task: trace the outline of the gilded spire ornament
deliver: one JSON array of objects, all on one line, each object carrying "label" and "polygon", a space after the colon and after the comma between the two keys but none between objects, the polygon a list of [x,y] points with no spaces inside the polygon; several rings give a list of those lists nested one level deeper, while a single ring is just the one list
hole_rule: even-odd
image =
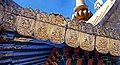
[{"label": "gilded spire ornament", "polygon": [[72,19],[79,20],[77,21],[84,20],[88,20],[91,16],[91,14],[88,9],[87,4],[86,6],[84,0],[76,0],[76,7],[74,9],[74,14],[72,15]]}]

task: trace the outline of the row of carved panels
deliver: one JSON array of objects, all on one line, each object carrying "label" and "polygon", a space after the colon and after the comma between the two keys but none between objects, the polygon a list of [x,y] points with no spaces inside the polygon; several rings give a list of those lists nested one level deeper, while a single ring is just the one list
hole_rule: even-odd
[{"label": "row of carved panels", "polygon": [[[5,17],[1,19],[3,23],[2,25],[3,29],[7,30],[8,31],[16,31],[23,35],[27,36],[31,36],[39,39],[50,40],[54,42],[54,43],[58,43],[67,42],[71,44],[67,44],[75,47],[80,45],[81,46],[83,45],[78,44],[75,44],[75,43],[79,41],[76,41],[79,36],[81,40],[81,37],[84,36],[83,37],[85,36],[87,35],[84,35],[85,33],[89,33],[88,36],[88,38],[90,33],[91,34],[93,38],[94,35],[106,36],[107,37],[111,37],[116,39],[120,39],[119,30],[114,28],[110,28],[102,27],[98,25],[99,26],[94,27],[90,24],[76,22],[74,19],[72,22],[68,22],[69,20],[67,21],[63,16],[55,14],[38,13],[36,14],[33,10],[29,9],[24,9],[20,10],[20,14],[22,15],[19,16],[13,15],[17,13],[11,14],[13,9],[11,8],[6,9],[4,9],[9,11],[2,12],[6,14],[2,15]],[[94,44],[90,45],[87,45],[89,46],[91,46],[92,49],[95,47],[93,46],[98,47]],[[32,16],[37,18],[30,19],[29,16]],[[77,34],[76,33],[82,33],[83,34],[80,36]],[[93,39],[96,40],[97,40],[97,38]],[[83,31],[81,32],[79,32],[77,31]],[[82,38],[83,40],[85,39],[83,38]],[[86,32],[84,33],[83,33],[82,32]],[[69,39],[70,37],[70,41]],[[94,42],[93,40],[92,42]],[[84,47],[84,43],[83,46]],[[86,45],[86,49],[87,47]],[[101,45],[100,47],[102,47]],[[22,17],[23,16],[25,17]],[[86,42],[86,39],[85,40]],[[74,41],[74,44],[73,43]]]},{"label": "row of carved panels", "polygon": [[[71,22],[66,21],[68,20],[66,19],[61,15],[55,14],[49,14],[41,12],[40,14],[39,10],[34,10],[30,8],[22,8],[15,3],[11,1],[10,0],[10,5],[8,5],[8,6],[4,8],[0,7],[1,9],[1,11],[4,10],[6,11],[1,12],[0,13],[0,14],[4,14],[0,16],[3,17],[4,15],[4,17],[3,21],[7,21],[7,25],[5,24],[2,26],[8,27],[8,24],[12,26],[14,25],[12,24],[15,22],[11,21],[12,23],[8,22],[11,20],[8,19],[12,19],[14,20],[16,19],[16,15],[11,15],[11,13],[26,17],[36,19],[34,20],[39,20],[44,22],[48,22],[49,23],[58,25],[62,26],[66,26],[68,22],[68,26],[69,27],[73,29],[79,30],[83,32],[92,34],[97,35],[109,37],[116,39],[120,39],[120,32],[119,34],[120,29],[119,29],[120,27],[119,26],[119,16],[120,18],[119,14],[118,16],[116,12],[119,12],[119,6],[120,4],[118,4],[118,8],[115,9],[114,11],[115,11],[108,20],[108,22],[106,22],[104,26],[100,27],[102,26],[98,25],[94,27],[90,24],[85,23],[81,23],[77,22],[74,20]],[[116,21],[114,22],[113,23],[109,21]],[[1,24],[2,21],[0,21]],[[117,24],[115,22],[118,22]],[[119,27],[115,27],[117,26]],[[15,30],[14,28],[13,30]],[[15,11],[17,12],[14,12]],[[1,17],[0,19],[1,20]]]},{"label": "row of carved panels", "polygon": [[[4,20],[8,20],[5,23],[5,25],[3,25],[4,28],[9,30],[11,29],[16,30],[17,28],[17,32],[21,34],[26,36],[30,36],[40,39],[48,40],[48,39],[54,42],[55,43],[61,43],[66,42],[69,46],[76,47],[80,46],[82,49],[82,46],[84,50],[92,51],[94,49],[94,45],[98,50],[99,52],[104,53],[108,53],[108,48],[106,46],[110,46],[105,44],[100,45],[96,43],[96,45],[94,44],[95,40],[96,39],[97,41],[97,38],[94,38],[96,36],[92,35],[91,35],[80,32],[77,31],[72,29],[66,29],[65,27],[61,27],[56,25],[54,25],[47,23],[44,22],[39,20],[40,21],[36,21],[33,19],[25,18],[27,17],[18,16],[16,22],[15,21],[14,22],[13,24],[13,20],[15,20],[15,19],[11,19],[15,17],[7,16],[5,17],[9,17],[8,18]],[[78,40],[85,41],[86,41],[86,44],[83,42],[83,44],[79,43],[81,42]],[[118,46],[120,45],[117,45],[116,48],[118,48],[118,55],[119,53],[119,48]],[[90,36],[90,41],[89,39]],[[100,42],[103,43],[105,42]],[[120,42],[115,42],[118,43]],[[102,47],[104,47],[105,45],[105,48]],[[16,23],[16,26],[15,24]],[[14,26],[16,27],[13,27]],[[74,29],[74,26],[73,27]],[[79,40],[78,39],[79,38]]]},{"label": "row of carved panels", "polygon": [[[57,14],[50,14],[42,13],[38,13],[36,19],[33,20],[36,20],[41,21],[52,24],[60,26],[66,26],[68,23],[68,27],[73,29],[78,30],[83,32],[92,34],[97,35],[109,37],[116,39],[120,39],[120,35],[119,30],[120,32],[119,28],[112,27],[111,24],[112,23],[106,22],[105,26],[102,26],[102,27],[99,25],[98,25],[94,27],[90,24],[84,23],[80,23],[74,20],[71,21],[66,19],[62,16]],[[13,21],[14,20],[16,20],[16,16],[18,16],[7,12],[6,12],[3,19],[4,22],[11,23],[9,22],[10,20],[8,19],[11,19],[12,20],[11,22],[13,22],[11,24],[15,22],[16,21]]]},{"label": "row of carved panels", "polygon": [[[29,36],[39,39],[45,40],[49,40],[53,42],[54,43],[60,44],[64,42],[66,42],[66,44],[72,47],[79,47],[85,50],[90,51],[94,50],[94,48],[96,48],[98,52],[106,54],[106,53],[111,52],[109,53],[115,56],[120,56],[120,50],[119,52],[120,48],[118,47],[120,47],[119,43],[120,41],[118,40],[113,39],[104,37],[97,36],[92,34],[90,34],[84,33],[79,31],[81,30],[77,30],[74,28],[77,28],[73,26],[74,29],[72,29],[72,27],[68,22],[68,29],[66,26],[54,25],[52,23],[48,23],[40,20],[36,20],[28,18],[21,16],[17,16],[17,18],[15,19],[10,19],[8,18],[8,20],[10,24],[6,24],[6,27],[5,25],[3,26],[5,30],[9,30],[14,29],[12,30],[17,30],[18,33],[25,36]],[[14,23],[12,22],[13,25],[10,25],[12,20],[15,20]],[[88,27],[89,28],[92,26]],[[8,17],[10,16],[6,16]]]},{"label": "row of carved panels", "polygon": [[[115,39],[120,39],[120,32],[119,34],[120,29],[118,28],[114,28],[116,27],[110,26],[112,25],[110,21],[110,23],[108,22],[107,21],[105,25],[101,27],[100,25],[95,26],[95,27],[90,24],[86,23],[82,22],[84,23],[81,22],[80,24],[78,21],[74,20],[70,21],[72,20],[66,19],[62,16],[57,14],[49,14],[51,15],[44,13],[39,13],[38,15],[37,13],[37,18],[36,19],[32,19],[25,17],[23,17],[29,20],[41,21],[44,22],[59,26],[67,27],[70,28],[81,31],[87,33],[101,36],[114,38]],[[5,18],[1,19],[0,18],[1,22],[6,23],[1,26],[5,27],[9,27],[10,28],[5,28],[8,29],[11,28],[11,31],[12,30],[16,31],[15,27],[16,29],[16,27],[15,23],[17,18],[16,17],[18,16],[7,12],[1,16]],[[11,27],[15,28],[13,30]],[[0,13],[1,15],[2,13],[3,12]]]},{"label": "row of carved panels", "polygon": [[[62,15],[56,14],[49,14],[41,12],[38,11],[40,10],[34,10],[30,8],[22,8],[19,6],[15,5],[15,3],[11,3],[10,5],[5,8],[5,12],[3,13],[5,13],[3,21],[7,21],[7,20],[10,21],[9,18],[13,18],[15,20],[16,18],[16,14],[22,16],[30,18],[34,18],[32,19],[37,20],[45,22],[52,24],[63,26],[66,26],[68,23],[68,27],[70,27],[70,28],[78,30],[83,32],[92,34],[97,35],[109,37],[116,39],[120,39],[120,35],[119,31],[120,31],[119,27],[114,28],[116,27],[113,27],[117,25],[115,23],[107,22],[106,22],[104,26],[100,27],[102,26],[98,25],[94,27],[90,24],[84,23],[79,23],[78,21],[72,20],[72,22],[69,20],[65,19]],[[110,18],[110,21],[113,21],[115,18],[115,22],[117,19],[120,19],[115,17],[120,17],[120,16],[117,16],[113,14]],[[8,25],[4,24],[3,26],[7,27]],[[8,22],[6,23],[8,24],[10,25],[11,24]],[[11,13],[15,14],[15,15],[11,15]],[[15,12],[14,11],[14,10],[19,10]],[[15,23],[12,21],[11,21],[11,22]],[[11,26],[15,26],[13,25],[11,25]],[[118,7],[117,10],[119,9]],[[4,10],[3,8],[2,10]],[[118,25],[119,26],[119,22]],[[109,22],[109,19],[108,20]],[[68,22],[69,21],[71,22]],[[113,25],[114,24],[116,25]]]}]

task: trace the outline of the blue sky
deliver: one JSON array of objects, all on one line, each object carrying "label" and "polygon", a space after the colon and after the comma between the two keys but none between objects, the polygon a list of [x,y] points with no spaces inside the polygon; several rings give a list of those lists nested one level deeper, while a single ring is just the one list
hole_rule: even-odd
[{"label": "blue sky", "polygon": [[[54,13],[52,12],[62,14],[63,16],[71,18],[72,12],[73,14],[73,9],[75,6],[75,0],[14,0],[14,1],[23,7],[28,8],[26,7],[30,7],[34,9],[39,9],[41,11],[49,13]],[[93,14],[95,11],[93,7],[93,4],[89,1],[95,2],[95,0],[85,0],[85,2],[89,7],[89,9]]]}]

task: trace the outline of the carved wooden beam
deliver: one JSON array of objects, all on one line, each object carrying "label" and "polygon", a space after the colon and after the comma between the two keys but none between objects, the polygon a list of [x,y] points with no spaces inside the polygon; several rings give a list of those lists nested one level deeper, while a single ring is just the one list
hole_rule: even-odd
[{"label": "carved wooden beam", "polygon": [[[72,47],[79,47],[85,50],[90,51],[94,50],[94,48],[96,48],[98,52],[106,54],[106,53],[111,52],[109,53],[116,56],[120,56],[119,53],[120,53],[119,48],[118,42],[112,43],[113,42],[109,42],[113,40],[120,41],[120,35],[119,31],[120,27],[116,27],[116,25],[119,26],[119,18],[120,16],[117,14],[115,13],[119,12],[120,8],[119,10],[120,4],[113,4],[116,6],[119,6],[114,9],[113,8],[113,13],[104,25],[102,28],[100,25],[94,26],[90,24],[81,22],[78,22],[78,20],[69,20],[69,21],[62,16],[63,15],[55,14],[49,14],[41,12],[37,12],[31,9],[23,9],[25,8],[20,9],[19,14],[18,13],[16,14],[11,11],[5,10],[5,14],[2,20],[3,22],[1,29],[2,27],[2,29],[7,31],[11,31],[15,32],[16,31],[20,34],[26,36],[28,36],[33,37],[37,39],[48,40],[52,41],[54,43],[60,44],[64,42],[66,42],[66,44]],[[104,41],[104,40],[109,39],[109,41]],[[15,10],[13,9],[15,8],[11,9],[9,10]],[[107,42],[105,43],[103,45],[103,42]],[[112,45],[114,46],[112,48],[111,44]],[[9,6],[7,7],[12,7],[10,6]],[[107,46],[109,47],[104,47]],[[120,2],[119,0],[118,2]],[[110,43],[111,45],[109,45]],[[119,17],[116,17],[117,16]],[[115,22],[112,22],[113,21]],[[117,50],[114,50],[115,49]]]}]

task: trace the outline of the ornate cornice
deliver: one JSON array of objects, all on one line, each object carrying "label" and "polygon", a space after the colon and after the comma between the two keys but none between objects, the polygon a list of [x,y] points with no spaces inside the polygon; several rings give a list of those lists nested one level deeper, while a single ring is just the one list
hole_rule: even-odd
[{"label": "ornate cornice", "polygon": [[[67,42],[65,43],[72,47],[79,47],[85,50],[90,51],[94,50],[94,48],[96,48],[98,52],[103,53],[105,54],[109,52],[113,55],[116,56],[120,56],[119,54],[120,52],[120,45],[117,44],[120,42],[120,6],[120,1],[118,0],[117,1],[116,3],[115,3],[113,8],[108,12],[107,17],[103,17],[107,19],[107,20],[102,26],[99,24],[96,26],[94,26],[88,23],[83,22],[85,21],[79,23],[78,21],[74,20],[70,20],[63,17],[62,15],[58,14],[49,14],[42,12],[37,11],[39,10],[34,10],[30,8],[23,8],[15,4],[11,3],[5,7],[2,7],[2,5],[0,5],[0,14],[2,14],[2,16],[0,19],[0,28],[7,31],[11,31],[15,32],[16,31],[20,34],[25,36],[29,36],[37,39],[48,40],[53,41],[51,42],[59,44],[65,42]],[[111,41],[114,41],[114,43],[111,43]],[[114,45],[114,47],[110,46],[113,45]],[[118,50],[113,50],[116,49]],[[108,47],[105,47],[106,46]]]}]

